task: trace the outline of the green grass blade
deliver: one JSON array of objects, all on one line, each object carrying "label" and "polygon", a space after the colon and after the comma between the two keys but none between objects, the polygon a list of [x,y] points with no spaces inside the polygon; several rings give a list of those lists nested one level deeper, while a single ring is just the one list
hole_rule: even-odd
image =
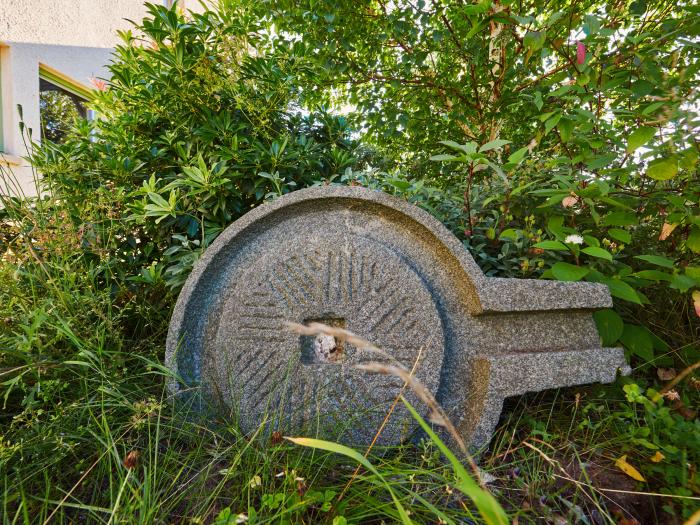
[{"label": "green grass blade", "polygon": [[460,491],[472,500],[485,521],[490,525],[506,525],[508,521],[505,511],[491,494],[479,486],[469,474],[459,460],[430,427],[406,399],[402,397],[402,401],[413,416],[427,434],[449,461],[458,480],[457,487]]},{"label": "green grass blade", "polygon": [[376,475],[389,492],[396,507],[398,513],[402,521],[406,525],[413,525],[414,523],[410,518],[407,512],[396,496],[393,490],[374,466],[367,458],[355,450],[346,446],[333,442],[311,438],[307,438],[299,437],[295,438],[291,437],[284,437],[288,440],[295,444],[316,449],[324,450],[343,455],[356,461]]}]

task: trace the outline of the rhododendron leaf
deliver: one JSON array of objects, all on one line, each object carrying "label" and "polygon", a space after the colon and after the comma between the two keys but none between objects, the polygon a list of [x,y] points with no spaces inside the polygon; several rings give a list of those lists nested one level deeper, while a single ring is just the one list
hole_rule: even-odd
[{"label": "rhododendron leaf", "polygon": [[608,226],[623,226],[634,225],[638,223],[637,217],[635,213],[622,211],[618,211],[607,214],[603,221],[603,225]]},{"label": "rhododendron leaf", "polygon": [[618,279],[611,279],[609,278],[602,281],[608,285],[612,296],[638,304],[644,304],[639,294],[630,285],[623,281]]},{"label": "rhododendron leaf", "polygon": [[686,246],[691,250],[696,253],[700,253],[700,228],[696,225],[692,225],[690,232],[686,241]]},{"label": "rhododendron leaf", "polygon": [[506,145],[511,143],[511,141],[499,139],[497,139],[484,144],[480,147],[478,151],[481,152],[485,152],[500,148]]},{"label": "rhododendron leaf", "polygon": [[636,272],[632,275],[641,279],[652,281],[666,281],[670,282],[673,277],[672,275],[658,270],[645,270]]},{"label": "rhododendron leaf", "polygon": [[607,232],[609,236],[615,239],[624,243],[630,243],[632,239],[630,233],[624,230],[615,228],[611,228]]},{"label": "rhododendron leaf", "polygon": [[646,361],[651,361],[654,356],[654,347],[652,339],[648,330],[642,326],[629,324],[624,325],[623,333],[620,339],[625,346],[627,348],[635,355],[639,356]]},{"label": "rhododendron leaf", "polygon": [[668,286],[673,289],[676,289],[682,292],[685,292],[697,285],[696,280],[686,275],[677,275],[672,276],[671,284]]},{"label": "rhododendron leaf", "polygon": [[560,241],[546,240],[537,243],[533,246],[536,248],[540,248],[542,249],[549,250],[568,251],[568,247]]}]

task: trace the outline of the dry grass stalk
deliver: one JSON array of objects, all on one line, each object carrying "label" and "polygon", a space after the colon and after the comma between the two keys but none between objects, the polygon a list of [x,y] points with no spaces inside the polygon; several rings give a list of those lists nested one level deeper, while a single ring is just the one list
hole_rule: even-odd
[{"label": "dry grass stalk", "polygon": [[[368,457],[371,451],[384,429],[399,402],[402,397],[405,390],[408,385],[404,382],[399,392],[392,403],[376,433],[372,441],[364,453],[364,457]],[[338,498],[338,501],[342,500],[350,486],[356,478],[362,468],[362,464],[358,464],[349,481],[347,482]],[[423,348],[420,348],[410,372],[413,375],[419,363]]]},{"label": "dry grass stalk", "polygon": [[699,361],[689,366],[676,375],[673,379],[660,390],[657,394],[653,396],[652,401],[656,403],[663,397],[663,394],[671,390],[680,382],[694,371],[700,367],[700,361]]},{"label": "dry grass stalk", "polygon": [[371,343],[349,331],[344,329],[330,326],[317,322],[313,322],[306,325],[290,322],[284,322],[286,328],[300,335],[312,336],[323,335],[328,335],[349,343],[359,349],[378,354],[391,360],[397,362],[392,356]]},{"label": "dry grass stalk", "polygon": [[480,485],[484,486],[478,467],[469,453],[465,443],[456,428],[430,391],[405,367],[393,357],[373,344],[347,330],[315,322],[304,325],[296,323],[286,322],[286,327],[292,331],[301,335],[329,335],[353,345],[359,349],[375,353],[390,360],[393,364],[372,361],[353,365],[358,370],[397,377],[403,380],[406,384],[430,410],[428,418],[432,423],[444,427],[457,444],[461,451],[467,459]]}]

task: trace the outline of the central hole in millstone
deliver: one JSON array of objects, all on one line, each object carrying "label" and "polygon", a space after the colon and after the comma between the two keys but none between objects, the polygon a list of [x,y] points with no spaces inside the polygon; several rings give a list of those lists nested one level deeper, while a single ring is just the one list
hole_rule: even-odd
[{"label": "central hole in millstone", "polygon": [[[305,336],[300,336],[301,363],[307,365],[330,364],[342,362],[345,357],[345,347],[344,342],[331,335],[320,334],[322,335]],[[345,328],[345,319],[337,317],[330,316],[320,318],[308,319],[304,320],[304,324],[309,324],[314,322],[337,328]]]}]

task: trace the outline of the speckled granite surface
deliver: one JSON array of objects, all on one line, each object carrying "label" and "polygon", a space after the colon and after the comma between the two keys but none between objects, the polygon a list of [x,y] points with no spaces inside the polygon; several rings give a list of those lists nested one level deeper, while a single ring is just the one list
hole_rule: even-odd
[{"label": "speckled granite surface", "polygon": [[[383,193],[357,187],[327,186],[297,191],[251,211],[226,229],[200,259],[180,294],[168,333],[166,362],[183,380],[171,385],[172,390],[235,413],[245,431],[253,432],[263,420],[286,433],[322,434],[348,443],[368,444],[403,386],[397,378],[359,372],[352,365],[377,358],[348,344],[335,348],[325,340],[321,346],[285,330],[282,323],[317,321],[347,329],[371,341],[409,368],[436,395],[468,442],[478,446],[488,440],[499,417],[504,398],[524,392],[597,381],[612,381],[618,369],[627,370],[621,349],[601,349],[591,312],[612,304],[606,287],[598,284],[486,278],[456,237],[432,216],[408,203]],[[396,443],[410,436],[417,426],[399,404],[383,432],[380,443]],[[415,396],[407,395],[415,406],[421,407]],[[323,347],[323,355],[312,350]]]}]

